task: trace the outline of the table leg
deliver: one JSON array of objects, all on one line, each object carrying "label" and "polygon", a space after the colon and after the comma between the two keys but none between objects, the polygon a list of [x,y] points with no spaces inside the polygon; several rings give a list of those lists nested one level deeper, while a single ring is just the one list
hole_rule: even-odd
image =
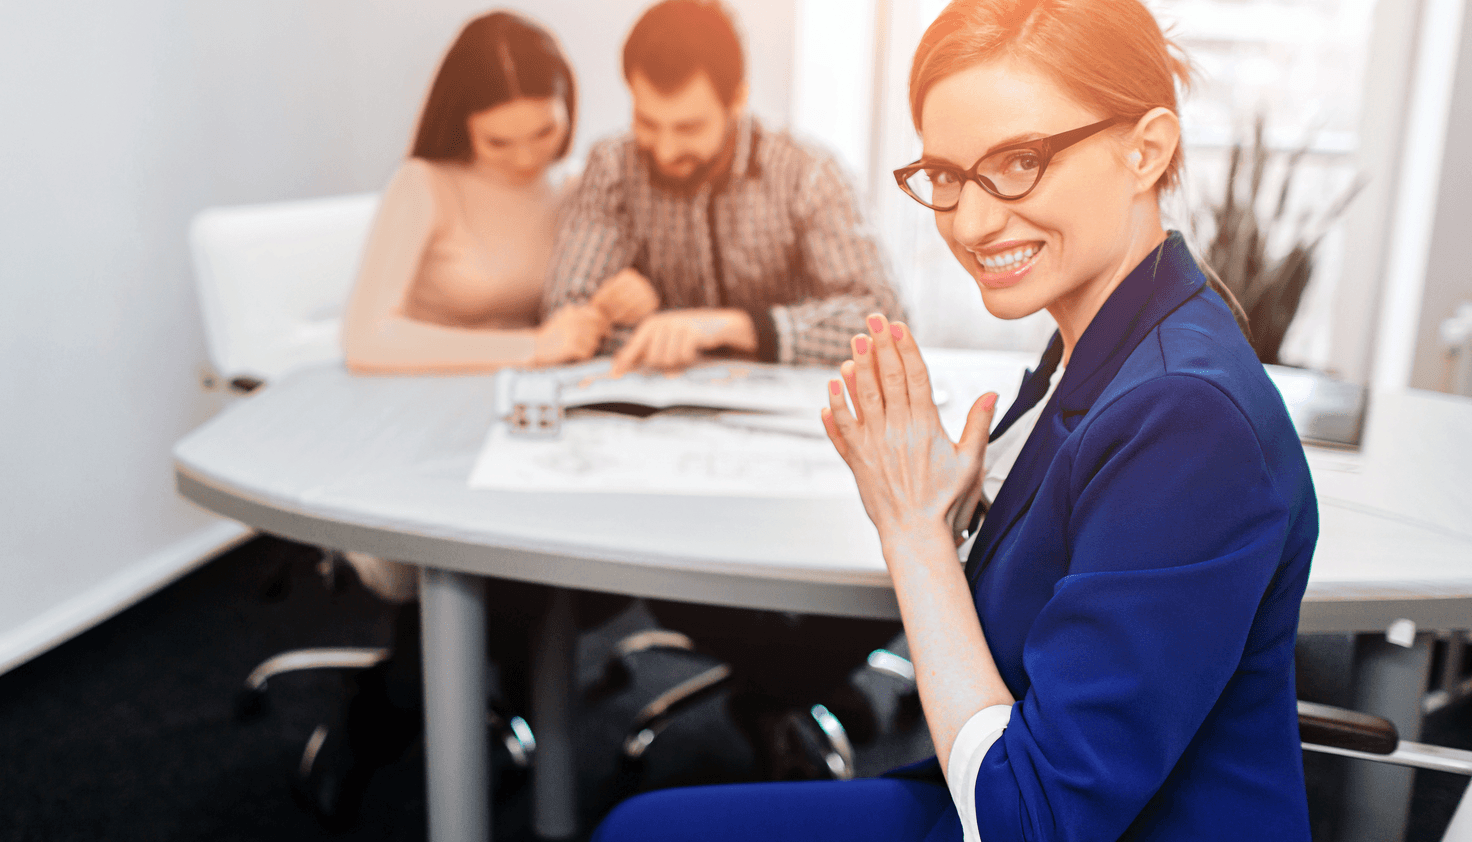
[{"label": "table leg", "polygon": [[[1365,634],[1358,637],[1355,650],[1353,708],[1392,720],[1403,740],[1419,740],[1422,718],[1421,702],[1427,686],[1431,656],[1431,635],[1418,633],[1411,648],[1389,643],[1383,634]],[[1347,763],[1344,796],[1344,822],[1338,835],[1343,842],[1398,842],[1404,838],[1408,818],[1414,769],[1386,764],[1358,761]]]},{"label": "table leg", "polygon": [[490,775],[486,717],[487,682],[484,581],[476,576],[424,567],[420,575],[425,702],[425,723],[428,838],[433,842],[488,842],[491,835]]},{"label": "table leg", "polygon": [[576,780],[572,734],[572,708],[575,690],[574,673],[574,648],[576,634],[571,591],[556,588],[535,639],[532,670],[532,709],[537,747],[533,770],[534,830],[543,839],[564,839],[577,834]]}]

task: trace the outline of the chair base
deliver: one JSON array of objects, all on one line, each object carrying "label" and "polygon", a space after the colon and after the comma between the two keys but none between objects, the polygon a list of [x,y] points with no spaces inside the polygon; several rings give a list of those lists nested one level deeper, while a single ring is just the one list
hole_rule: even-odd
[{"label": "chair base", "polygon": [[358,670],[373,667],[387,658],[390,650],[383,648],[328,647],[293,650],[280,653],[264,661],[251,672],[236,700],[236,717],[244,722],[264,715],[268,709],[267,685],[271,678],[291,672],[328,668]]}]

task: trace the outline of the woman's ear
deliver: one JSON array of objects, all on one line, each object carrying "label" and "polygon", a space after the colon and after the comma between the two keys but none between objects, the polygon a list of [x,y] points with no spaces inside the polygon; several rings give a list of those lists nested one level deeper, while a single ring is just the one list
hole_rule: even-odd
[{"label": "woman's ear", "polygon": [[1141,191],[1153,191],[1165,172],[1177,149],[1180,139],[1180,123],[1175,113],[1163,106],[1152,109],[1139,119],[1128,136],[1126,162]]}]

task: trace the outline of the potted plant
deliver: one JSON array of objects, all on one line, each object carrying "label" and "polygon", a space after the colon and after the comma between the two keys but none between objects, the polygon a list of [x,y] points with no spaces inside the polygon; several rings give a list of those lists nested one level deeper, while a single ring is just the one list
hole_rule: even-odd
[{"label": "potted plant", "polygon": [[[1260,116],[1255,120],[1250,147],[1239,141],[1231,149],[1226,185],[1220,200],[1208,209],[1214,232],[1205,255],[1205,260],[1240,303],[1250,325],[1249,339],[1258,358],[1265,364],[1278,364],[1280,348],[1312,274],[1317,247],[1330,225],[1339,217],[1364,184],[1360,177],[1321,213],[1303,212],[1295,220],[1288,220],[1288,199],[1296,170],[1309,149],[1307,143],[1288,154],[1285,170],[1269,215],[1261,219],[1266,170],[1276,154],[1264,145],[1264,119]],[[1281,257],[1268,256],[1269,235],[1292,243]]]}]

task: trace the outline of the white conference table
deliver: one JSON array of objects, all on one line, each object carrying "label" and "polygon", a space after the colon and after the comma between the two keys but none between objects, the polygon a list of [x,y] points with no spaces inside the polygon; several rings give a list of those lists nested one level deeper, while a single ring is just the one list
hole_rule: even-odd
[{"label": "white conference table", "polygon": [[[291,539],[421,564],[429,830],[432,840],[486,840],[490,836],[489,773],[484,714],[486,678],[482,592],[487,576],[641,596],[811,613],[892,618],[899,616],[876,536],[856,496],[842,499],[723,498],[653,495],[515,493],[470,489],[465,481],[494,417],[494,377],[361,377],[330,365],[301,370],[244,398],[179,442],[173,452],[180,494],[212,511]],[[1405,618],[1424,630],[1472,627],[1472,401],[1415,391],[1371,396],[1364,446],[1356,453],[1309,449],[1321,510],[1321,535],[1302,614],[1300,631],[1379,632]],[[563,838],[577,833],[571,731],[573,624],[567,592],[560,590],[540,632],[533,661],[533,726],[539,742],[533,781],[535,830],[544,837]],[[1009,399],[1031,354],[927,351],[938,385],[966,403],[989,387]],[[1425,636],[1409,650],[1387,645],[1366,656],[1389,666],[1365,674],[1390,684],[1426,666]],[[1420,692],[1391,688],[1388,705]]]}]

